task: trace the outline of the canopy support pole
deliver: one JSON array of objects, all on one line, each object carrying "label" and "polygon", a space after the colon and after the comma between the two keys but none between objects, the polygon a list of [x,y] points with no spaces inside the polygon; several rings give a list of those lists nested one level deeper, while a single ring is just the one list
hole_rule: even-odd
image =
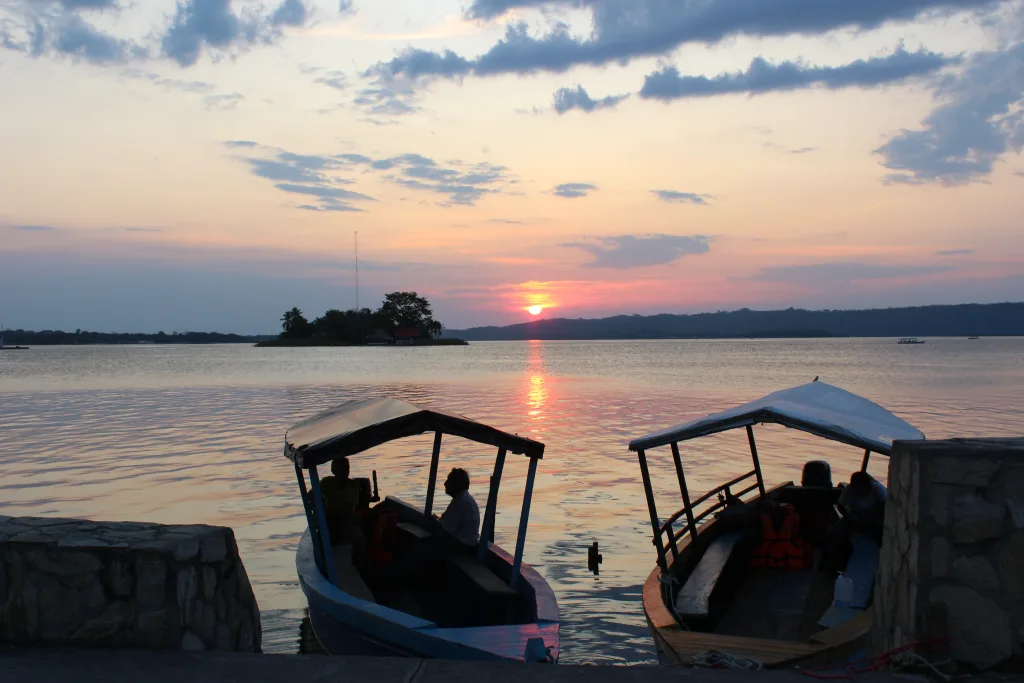
[{"label": "canopy support pole", "polygon": [[484,519],[477,551],[478,561],[483,562],[490,543],[493,543],[497,501],[499,489],[506,453],[506,448],[500,448],[498,451],[490,484]]},{"label": "canopy support pole", "polygon": [[687,520],[687,527],[693,541],[696,536],[696,530],[694,517],[691,505],[685,476],[681,460],[678,442],[671,442],[671,448],[679,485]]},{"label": "canopy support pole", "polygon": [[311,465],[309,469],[311,487],[315,505],[320,533],[318,534],[323,558],[326,565],[325,574],[331,585],[337,586],[337,581],[332,548],[324,503],[322,497],[320,482],[316,465]]},{"label": "canopy support pole", "polygon": [[766,496],[766,491],[760,466],[758,454],[752,426],[747,424],[746,430],[755,472],[759,493],[762,498]]},{"label": "canopy support pole", "polygon": [[638,458],[641,470],[642,478],[649,510],[653,534],[653,541],[657,550],[658,564],[661,568],[663,572],[667,572],[667,567],[664,555],[664,549],[661,540],[658,517],[645,452],[642,450],[637,450]]},{"label": "canopy support pole", "polygon": [[861,471],[866,472],[869,462],[871,453],[871,449],[866,449],[863,457]]},{"label": "canopy support pole", "polygon": [[307,524],[314,550],[314,559],[317,566],[323,573],[324,565],[318,540],[319,532],[319,528],[316,523],[309,494],[306,485],[302,469],[296,462],[294,465],[303,505],[307,520]]},{"label": "canopy support pole", "polygon": [[524,551],[531,503],[538,461],[534,456],[530,460],[525,492],[522,507],[521,517],[512,569],[509,582],[510,587],[515,587],[521,574],[522,559]]},{"label": "canopy support pole", "polygon": [[432,454],[429,473],[429,478],[424,509],[424,513],[427,517],[431,516],[436,483],[442,436],[442,432],[436,430],[434,438]]}]

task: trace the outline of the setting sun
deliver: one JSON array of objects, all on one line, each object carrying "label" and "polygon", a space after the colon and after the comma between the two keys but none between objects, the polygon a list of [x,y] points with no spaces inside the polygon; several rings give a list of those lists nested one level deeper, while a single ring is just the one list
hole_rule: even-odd
[{"label": "setting sun", "polygon": [[531,305],[526,309],[530,314],[535,316],[540,314],[543,310],[543,307],[539,305]]}]

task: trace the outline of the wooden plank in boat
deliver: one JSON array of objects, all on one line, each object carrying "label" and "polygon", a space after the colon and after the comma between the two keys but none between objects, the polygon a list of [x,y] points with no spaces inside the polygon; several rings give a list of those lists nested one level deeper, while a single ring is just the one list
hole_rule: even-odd
[{"label": "wooden plank in boat", "polygon": [[695,655],[713,650],[752,659],[768,666],[775,665],[813,655],[825,648],[820,644],[737,637],[678,630],[662,629],[660,633],[667,643],[682,661],[687,662]]},{"label": "wooden plank in boat", "polygon": [[835,627],[809,637],[812,642],[831,647],[841,645],[866,635],[872,626],[872,609],[868,608],[853,618]]},{"label": "wooden plank in boat", "polygon": [[513,597],[518,595],[515,590],[510,587],[488,568],[474,559],[466,556],[457,555],[448,558],[449,562],[460,569],[463,573],[488,594],[502,596]]},{"label": "wooden plank in boat", "polygon": [[415,537],[421,539],[429,538],[432,534],[430,532],[415,524],[406,522],[400,522],[395,526],[405,532],[406,532]]},{"label": "wooden plank in boat", "polygon": [[676,612],[682,617],[708,617],[710,598],[736,545],[743,536],[743,532],[731,532],[719,535],[711,542],[696,566],[677,593],[675,604]]}]

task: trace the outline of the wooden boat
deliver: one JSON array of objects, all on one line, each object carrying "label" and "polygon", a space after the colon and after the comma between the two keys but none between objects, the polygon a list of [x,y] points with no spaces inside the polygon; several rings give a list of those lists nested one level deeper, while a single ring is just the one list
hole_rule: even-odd
[{"label": "wooden boat", "polygon": [[[821,559],[832,529],[828,524],[842,490],[832,484],[830,467],[825,461],[806,462],[800,487],[788,482],[767,489],[763,479],[752,426],[763,423],[778,424],[865,450],[861,470],[866,470],[871,453],[889,454],[894,440],[924,439],[922,432],[868,400],[817,380],[808,384],[777,392],[750,403],[633,440],[629,448],[637,453],[649,509],[658,562],[643,587],[643,608],[662,663],[689,665],[713,652],[749,659],[767,667],[827,665],[842,662],[861,651],[871,624],[871,590],[880,550],[873,537],[852,536],[852,551],[841,568],[854,590],[843,602],[832,601],[838,573],[823,569]],[[746,429],[753,469],[695,498],[689,496],[679,443],[733,429]],[[752,559],[764,521],[758,513],[774,503],[791,505],[799,520],[799,534],[808,559],[806,568],[760,568]],[[649,450],[670,446],[683,507],[664,520],[659,518],[646,457]]]},{"label": "wooden boat", "polygon": [[[559,653],[559,615],[555,595],[541,575],[522,561],[537,463],[543,456],[543,443],[510,434],[458,415],[386,397],[345,403],[293,426],[286,434],[284,453],[294,464],[309,527],[297,547],[296,569],[307,600],[312,627],[322,646],[331,654],[397,655],[434,658],[557,661]],[[317,468],[340,457],[353,456],[393,440],[433,432],[434,438],[423,510],[391,496],[380,502],[377,493],[370,494],[368,480],[359,480],[364,493],[359,509],[369,518],[383,524],[370,531],[368,557],[383,557],[385,566],[362,574],[351,562],[351,546],[331,545]],[[432,514],[442,435],[454,436],[498,448],[476,553],[450,556],[417,577],[385,578],[387,557],[398,558],[416,542],[444,532]],[[528,456],[526,487],[514,555],[508,553],[493,543],[498,492],[507,453]]]}]

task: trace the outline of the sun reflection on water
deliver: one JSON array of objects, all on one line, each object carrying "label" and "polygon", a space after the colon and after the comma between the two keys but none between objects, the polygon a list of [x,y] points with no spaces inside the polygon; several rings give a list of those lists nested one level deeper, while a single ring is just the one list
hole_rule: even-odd
[{"label": "sun reflection on water", "polygon": [[545,419],[544,408],[549,398],[549,393],[544,370],[543,350],[540,342],[533,341],[529,342],[526,395],[525,400],[529,420],[539,423],[531,426],[530,432],[537,433],[544,431],[541,421]]}]

